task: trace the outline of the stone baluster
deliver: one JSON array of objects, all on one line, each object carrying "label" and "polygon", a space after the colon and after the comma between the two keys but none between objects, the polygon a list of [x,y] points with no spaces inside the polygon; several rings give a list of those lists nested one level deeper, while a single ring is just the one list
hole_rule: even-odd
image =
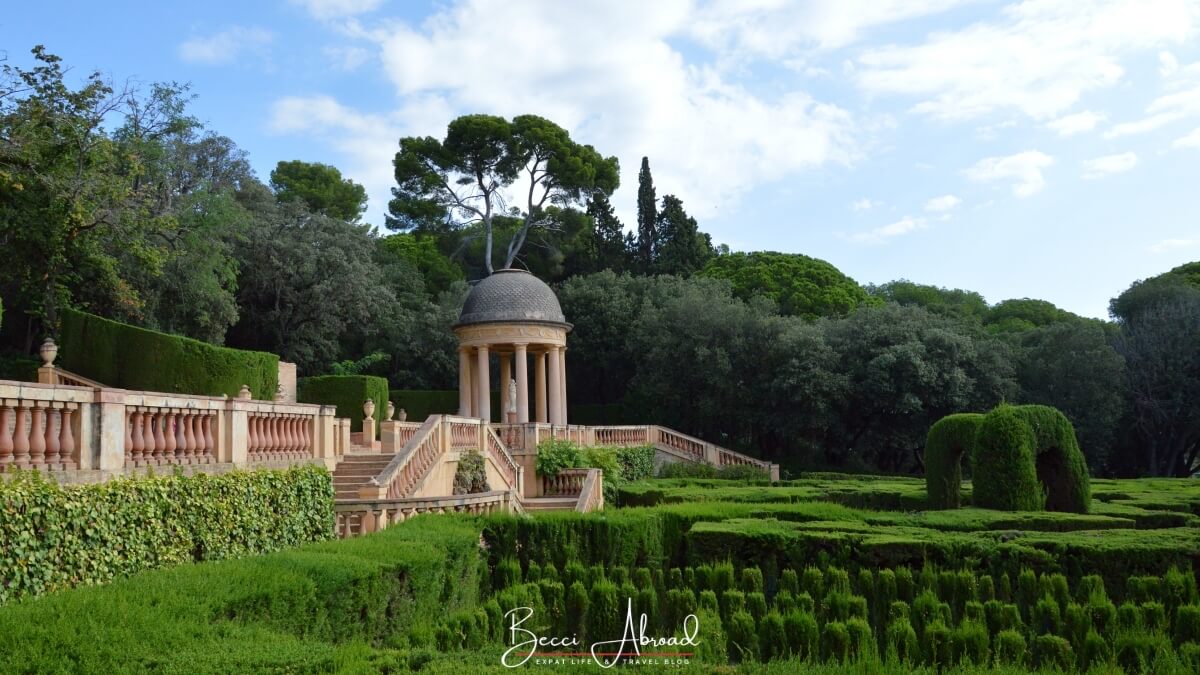
[{"label": "stone baluster", "polygon": [[0,472],[4,471],[6,467],[13,463],[13,447],[12,434],[10,430],[14,415],[11,407],[0,400]]},{"label": "stone baluster", "polygon": [[300,440],[298,420],[298,416],[289,414],[287,417],[287,435],[288,439],[287,456],[289,460],[296,458],[299,452]]},{"label": "stone baluster", "polygon": [[206,463],[210,463],[214,461],[214,439],[212,433],[212,427],[215,416],[210,413],[203,417],[204,453]]},{"label": "stone baluster", "polygon": [[61,425],[60,446],[61,452],[60,456],[64,469],[73,469],[77,467],[76,448],[72,419],[74,411],[74,403],[69,403],[61,410]]},{"label": "stone baluster", "polygon": [[14,425],[13,449],[14,455],[13,460],[16,466],[24,468],[31,466],[31,461],[29,435],[31,425],[29,408],[22,402],[18,402]]},{"label": "stone baluster", "polygon": [[29,445],[30,461],[32,465],[37,466],[44,464],[46,447],[45,440],[45,412],[39,403],[33,401],[31,424],[29,435]]},{"label": "stone baluster", "polygon": [[194,462],[196,451],[196,441],[193,429],[193,423],[194,415],[191,410],[186,410],[180,413],[181,433],[183,442],[182,453],[182,462],[189,464]]},{"label": "stone baluster", "polygon": [[274,460],[274,454],[278,446],[277,419],[271,416],[264,418],[266,429],[266,441],[264,445],[264,449],[266,453],[266,459],[270,460]]},{"label": "stone baluster", "polygon": [[168,449],[166,439],[166,435],[164,432],[165,418],[161,410],[154,410],[150,416],[152,428],[152,432],[151,436],[154,442],[153,461],[156,464],[163,464],[169,461]]},{"label": "stone baluster", "polygon": [[127,466],[137,466],[137,457],[134,448],[134,432],[133,428],[134,424],[134,409],[126,407],[124,418],[124,464]]},{"label": "stone baluster", "polygon": [[127,429],[129,429],[130,443],[127,447],[126,458],[127,463],[137,467],[145,464],[145,443],[143,431],[142,413],[135,409],[128,411],[127,420]]},{"label": "stone baluster", "polygon": [[165,445],[164,444],[163,463],[174,463],[176,460],[176,452],[178,445],[176,434],[176,424],[175,413],[169,410],[165,410],[160,414],[163,418],[163,430]]},{"label": "stone baluster", "polygon": [[61,468],[59,433],[60,429],[56,425],[57,411],[47,404],[46,413],[45,438],[46,452],[45,461],[49,468],[52,470]]}]

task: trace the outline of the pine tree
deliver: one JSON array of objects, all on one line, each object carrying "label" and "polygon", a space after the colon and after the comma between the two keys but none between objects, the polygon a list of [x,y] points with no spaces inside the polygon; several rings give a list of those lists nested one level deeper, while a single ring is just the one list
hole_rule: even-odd
[{"label": "pine tree", "polygon": [[710,235],[699,231],[697,221],[686,213],[681,200],[673,195],[666,195],[663,199],[663,207],[657,217],[657,230],[659,243],[656,259],[653,267],[656,273],[677,275],[687,277],[700,270],[714,255]]},{"label": "pine tree", "polygon": [[598,193],[589,201],[587,211],[593,222],[593,228],[589,244],[591,261],[589,266],[593,272],[608,269],[618,272],[624,271],[627,266],[627,255],[625,235],[623,225],[617,217],[607,197]]},{"label": "pine tree", "polygon": [[645,273],[651,271],[654,265],[658,240],[658,235],[656,226],[657,216],[657,207],[655,191],[647,157],[643,157],[639,173],[638,206],[638,220],[637,263],[640,270]]}]

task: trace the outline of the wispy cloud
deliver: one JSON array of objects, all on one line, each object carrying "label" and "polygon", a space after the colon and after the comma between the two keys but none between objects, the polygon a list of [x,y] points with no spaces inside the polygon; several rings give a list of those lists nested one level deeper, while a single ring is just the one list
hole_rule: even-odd
[{"label": "wispy cloud", "polygon": [[181,44],[178,50],[180,58],[189,63],[216,65],[233,63],[247,51],[262,51],[274,40],[274,35],[268,30],[256,27],[233,26],[225,30],[207,37],[193,37]]},{"label": "wispy cloud", "polygon": [[851,209],[856,212],[865,211],[869,210],[874,207],[880,204],[868,198],[864,198],[851,203]]},{"label": "wispy cloud", "polygon": [[1046,126],[1062,136],[1070,136],[1089,131],[1095,128],[1098,123],[1106,120],[1106,115],[1090,111],[1084,111],[1077,113],[1060,117],[1047,123]]},{"label": "wispy cloud", "polygon": [[330,46],[323,49],[323,53],[333,68],[346,72],[354,71],[367,61],[370,53],[364,48],[351,46],[345,47]]},{"label": "wispy cloud", "polygon": [[1195,148],[1200,149],[1200,128],[1197,128],[1188,134],[1175,140],[1172,145],[1176,148]]},{"label": "wispy cloud", "polygon": [[354,16],[369,12],[377,8],[382,4],[383,0],[292,0],[293,4],[301,6],[307,10],[316,19],[334,19]]},{"label": "wispy cloud", "polygon": [[1042,170],[1054,163],[1054,157],[1035,150],[1029,150],[1007,156],[990,157],[982,159],[964,172],[968,179],[977,182],[988,182],[1007,181],[1012,183],[1012,190],[1015,197],[1023,198],[1031,196],[1041,191],[1046,186]]},{"label": "wispy cloud", "polygon": [[1159,254],[1175,250],[1192,247],[1200,245],[1200,239],[1166,239],[1147,247],[1147,251],[1154,254]]},{"label": "wispy cloud", "polygon": [[1138,164],[1138,158],[1135,152],[1125,152],[1083,161],[1084,170],[1083,177],[1089,179],[1095,179],[1130,170]]},{"label": "wispy cloud", "polygon": [[947,194],[928,200],[925,205],[925,210],[929,212],[943,213],[953,210],[963,201],[955,195]]},{"label": "wispy cloud", "polygon": [[862,244],[882,244],[890,239],[910,233],[927,227],[925,218],[906,216],[902,219],[866,232],[855,233],[849,237],[850,241]]}]

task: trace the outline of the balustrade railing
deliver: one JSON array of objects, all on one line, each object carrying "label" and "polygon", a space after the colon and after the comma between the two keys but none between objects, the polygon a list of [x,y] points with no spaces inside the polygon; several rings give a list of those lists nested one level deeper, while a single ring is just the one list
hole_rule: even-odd
[{"label": "balustrade railing", "polygon": [[662,427],[653,427],[654,442],[676,450],[691,457],[696,461],[705,461],[705,443],[699,440]]},{"label": "balustrade railing", "polygon": [[480,446],[480,439],[479,434],[482,425],[479,421],[449,421],[450,449],[478,449]]},{"label": "balustrade railing", "polygon": [[590,469],[580,468],[575,469],[563,469],[553,476],[541,475],[541,494],[546,497],[555,497],[576,496],[582,492],[585,479]]},{"label": "balustrade railing", "polygon": [[518,487],[518,477],[520,473],[520,468],[496,433],[489,427],[484,427],[486,431],[486,438],[488,454],[499,471],[509,487]]},{"label": "balustrade railing", "polygon": [[604,505],[603,490],[603,475],[601,469],[587,469],[574,511],[584,513],[602,509]]},{"label": "balustrade railing", "polygon": [[20,398],[12,399],[0,399],[0,472],[12,467],[27,469],[55,470],[74,469],[78,464],[78,416],[79,404],[72,402],[52,401]]},{"label": "balustrade railing", "polygon": [[125,464],[136,467],[178,464],[206,464],[215,462],[215,438],[219,431],[214,431],[218,412],[211,410],[200,410],[165,407],[127,406],[125,416]]},{"label": "balustrade railing", "polygon": [[650,426],[605,426],[603,427],[594,427],[595,444],[601,446],[633,446],[646,445],[650,443]]},{"label": "balustrade railing", "polygon": [[313,416],[284,413],[259,413],[250,415],[248,421],[248,456],[251,461],[279,461],[301,459],[308,456],[313,436]]},{"label": "balustrade railing", "polygon": [[341,538],[369,534],[423,513],[448,513],[455,512],[481,515],[497,512],[523,512],[519,499],[513,491],[495,491],[486,493],[448,497],[388,499],[380,500],[355,500],[339,501],[335,506],[335,534]]}]

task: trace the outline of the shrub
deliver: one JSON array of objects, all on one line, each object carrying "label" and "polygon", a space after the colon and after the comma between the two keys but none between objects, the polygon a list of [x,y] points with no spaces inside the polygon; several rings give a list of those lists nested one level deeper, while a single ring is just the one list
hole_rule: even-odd
[{"label": "shrub", "polygon": [[1127,601],[1121,604],[1117,611],[1117,624],[1123,631],[1139,631],[1142,627],[1142,620],[1141,613],[1136,604]]},{"label": "shrub", "polygon": [[1007,629],[996,634],[994,641],[997,660],[1000,664],[1005,665],[1019,667],[1023,666],[1025,662],[1027,645],[1024,637],[1017,630]]},{"label": "shrub", "polygon": [[655,448],[651,445],[634,447],[622,447],[617,450],[617,457],[620,464],[622,479],[628,481],[642,480],[653,476],[654,466]]},{"label": "shrub", "polygon": [[772,611],[762,617],[759,632],[760,638],[761,660],[765,662],[786,657],[788,643],[783,618],[777,611]]},{"label": "shrub", "polygon": [[780,589],[788,591],[794,595],[800,593],[799,579],[795,569],[788,568],[783,570],[780,574]]},{"label": "shrub", "polygon": [[962,481],[961,460],[964,454],[970,459],[975,437],[984,416],[976,413],[962,413],[945,416],[930,427],[925,444],[925,460],[926,482],[930,509],[954,509],[960,507],[960,489]]},{"label": "shrub", "polygon": [[1114,654],[1117,664],[1127,673],[1154,673],[1153,665],[1161,653],[1169,650],[1169,644],[1166,639],[1161,636],[1137,631],[1124,632],[1117,637],[1114,644]]},{"label": "shrub", "polygon": [[263,553],[333,536],[333,487],[326,469],[308,466],[285,470],[236,471],[227,474],[121,479],[95,485],[63,486],[48,481],[36,472],[20,473],[0,483],[0,575],[0,602],[75,586],[104,583],[144,570],[193,561],[216,560]]},{"label": "shrub", "polygon": [[974,450],[973,475],[979,478],[973,485],[974,505],[1001,510],[1020,511],[1048,510],[1087,513],[1090,505],[1090,483],[1086,463],[1077,443],[1073,426],[1061,412],[1048,406],[1030,405],[1017,406],[1001,405],[984,416],[976,436]]},{"label": "shrub", "polygon": [[1194,602],[1197,598],[1197,591],[1195,575],[1188,572],[1181,571],[1173,565],[1165,574],[1162,582],[1163,588],[1162,596],[1169,611],[1173,611],[1180,606]]},{"label": "shrub", "polygon": [[75,310],[66,308],[62,313],[58,343],[60,350],[58,366],[114,388],[199,395],[236,397],[242,385],[248,385],[256,400],[273,400],[278,381],[278,357],[274,354],[225,348],[192,339],[131,326]]},{"label": "shrub", "polygon": [[761,620],[767,612],[767,605],[764,594],[760,592],[746,593],[745,602],[746,608],[757,621]]},{"label": "shrub", "polygon": [[740,591],[730,589],[722,592],[720,596],[721,604],[721,613],[727,622],[732,615],[740,611],[745,611],[746,607],[745,599],[745,595]]},{"label": "shrub", "polygon": [[387,380],[381,377],[361,375],[349,375],[345,376],[329,375],[328,376],[306,377],[297,379],[297,398],[298,402],[337,406],[337,417],[350,419],[352,430],[360,430],[364,416],[363,405],[365,400],[372,400],[375,404],[374,418],[377,422],[385,419],[388,396]]},{"label": "shrub", "polygon": [[726,590],[736,589],[734,568],[732,562],[726,561],[713,566],[712,575],[711,588],[719,594]]},{"label": "shrub", "polygon": [[812,597],[815,598],[823,597],[825,588],[824,575],[821,570],[815,567],[807,567],[804,571],[801,583],[801,589]]},{"label": "shrub", "polygon": [[728,480],[763,480],[769,477],[768,471],[764,468],[757,465],[743,464],[733,464],[723,466],[718,468],[715,477]]},{"label": "shrub", "polygon": [[838,621],[828,621],[821,630],[821,659],[827,662],[845,663],[849,660],[850,648],[850,636],[845,623]]},{"label": "shrub", "polygon": [[784,628],[790,652],[794,657],[801,659],[815,659],[818,655],[818,647],[819,633],[817,621],[810,612],[794,611],[784,615]]},{"label": "shrub", "polygon": [[1046,596],[1037,602],[1032,613],[1031,628],[1037,633],[1060,635],[1062,631],[1062,621],[1058,603],[1053,598]]},{"label": "shrub", "polygon": [[754,661],[758,653],[758,643],[754,618],[742,609],[733,613],[726,622],[728,652],[732,660],[736,662]]},{"label": "shrub", "polygon": [[1192,642],[1200,644],[1200,605],[1182,605],[1176,611],[1173,635],[1176,646],[1187,642]]},{"label": "shrub", "polygon": [[844,622],[850,639],[850,654],[857,659],[861,659],[875,655],[875,641],[869,623],[863,618],[852,618]]},{"label": "shrub", "polygon": [[491,491],[487,481],[486,468],[486,462],[481,453],[473,449],[462,453],[453,479],[452,494],[456,495],[479,494]]},{"label": "shrub", "polygon": [[566,595],[565,588],[561,582],[543,579],[539,583],[540,592],[549,622],[552,629],[560,631],[565,627],[566,617]]},{"label": "shrub", "polygon": [[1084,638],[1080,650],[1080,669],[1086,671],[1107,663],[1111,660],[1112,652],[1109,642],[1094,630],[1089,630]]},{"label": "shrub", "polygon": [[[667,592],[667,612],[668,622],[667,626],[673,630],[680,626],[687,616],[696,612],[698,608],[696,597],[693,591],[689,589],[673,589]],[[709,609],[704,606],[699,609]]]},{"label": "shrub", "polygon": [[931,667],[938,668],[952,665],[952,634],[950,630],[942,621],[938,620],[926,626],[922,637],[924,662]]},{"label": "shrub", "polygon": [[954,631],[952,637],[954,660],[958,662],[966,662],[979,666],[987,665],[989,656],[989,634],[984,624],[977,621],[963,621]]},{"label": "shrub", "polygon": [[797,608],[796,598],[790,591],[784,590],[780,590],[775,596],[773,600],[773,606],[782,614],[786,614]]},{"label": "shrub", "polygon": [[1157,632],[1166,630],[1169,628],[1166,616],[1164,605],[1158,602],[1145,602],[1140,606],[1143,626],[1148,630]]},{"label": "shrub", "polygon": [[459,402],[457,390],[413,390],[393,389],[388,391],[388,399],[394,403],[397,409],[405,409],[408,421],[423,422],[429,415],[440,414],[450,415],[457,414]]},{"label": "shrub", "polygon": [[567,634],[579,636],[581,644],[590,636],[586,631],[588,623],[588,616],[591,610],[588,592],[581,580],[575,580],[567,590],[565,622],[567,627]]},{"label": "shrub", "polygon": [[894,618],[888,625],[885,641],[886,645],[886,658],[888,662],[892,662],[908,664],[915,664],[919,659],[919,645],[916,633],[907,618]]},{"label": "shrub", "polygon": [[536,471],[538,475],[551,477],[557,475],[561,470],[583,466],[583,456],[578,446],[569,440],[557,439],[546,439],[539,443],[537,448]]},{"label": "shrub", "polygon": [[501,559],[495,570],[495,589],[502,590],[517,585],[521,583],[521,572],[520,563],[516,558],[510,557],[506,557]]},{"label": "shrub", "polygon": [[747,567],[742,570],[741,577],[741,590],[746,593],[760,592],[764,591],[762,571],[756,567]]},{"label": "shrub", "polygon": [[592,585],[589,595],[587,626],[586,630],[589,642],[617,639],[620,635],[624,624],[625,608],[616,585],[610,581],[602,579],[597,581]]},{"label": "shrub", "polygon": [[690,462],[678,461],[680,462],[665,462],[659,469],[659,478],[701,478],[708,479],[717,478],[717,468],[706,463]]},{"label": "shrub", "polygon": [[1063,618],[1065,635],[1076,648],[1082,645],[1086,636],[1091,629],[1090,617],[1084,607],[1073,602],[1067,605]]},{"label": "shrub", "polygon": [[901,567],[895,571],[896,577],[896,582],[897,598],[906,602],[911,602],[914,597],[914,585],[912,573],[910,569],[906,567]]},{"label": "shrub", "polygon": [[720,608],[718,599],[715,592],[711,590],[704,590],[700,593],[699,600],[699,606],[702,611],[709,612],[720,617]]},{"label": "shrub", "polygon": [[1055,668],[1065,671],[1070,670],[1075,662],[1070,643],[1065,639],[1056,635],[1043,634],[1036,637],[1033,642],[1033,659],[1035,667],[1043,669]]},{"label": "shrub", "polygon": [[716,613],[702,608],[697,613],[698,629],[697,644],[695,648],[695,657],[698,662],[702,663],[723,664],[728,663],[729,655],[727,648],[727,641],[720,618]]}]

